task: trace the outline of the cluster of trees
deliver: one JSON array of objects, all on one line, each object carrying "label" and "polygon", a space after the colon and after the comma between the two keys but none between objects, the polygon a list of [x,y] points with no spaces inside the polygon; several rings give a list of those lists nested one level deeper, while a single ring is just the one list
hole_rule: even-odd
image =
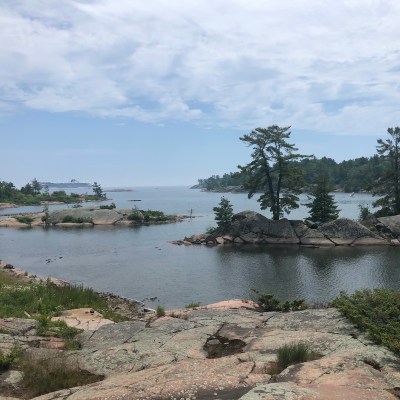
[{"label": "cluster of trees", "polygon": [[[372,157],[362,157],[351,160],[343,161],[339,163],[330,158],[324,157],[320,159],[313,157],[292,162],[299,167],[303,176],[305,186],[314,185],[318,182],[319,176],[322,172],[326,175],[333,190],[338,190],[350,193],[355,192],[366,191],[370,192],[378,179],[383,176],[385,171],[390,167],[389,162],[386,157],[377,154]],[[242,173],[238,172],[225,173],[224,175],[214,175],[208,178],[198,180],[196,187],[211,191],[217,191],[221,192],[230,191],[245,191],[244,185],[248,177],[245,170]],[[307,187],[302,188],[307,190]]]},{"label": "cluster of trees", "polygon": [[0,181],[0,202],[5,203],[13,203],[21,205],[32,205],[39,204],[43,201],[54,201],[68,203],[72,203],[80,201],[97,200],[106,200],[106,195],[99,184],[95,182],[92,186],[94,195],[82,195],[74,193],[68,194],[64,190],[49,192],[48,186],[44,186],[35,178],[19,189],[18,190],[12,182]]},{"label": "cluster of trees", "polygon": [[[299,207],[299,195],[305,183],[304,170],[308,171],[309,178],[315,182],[310,191],[310,201],[307,205],[310,209],[310,219],[314,221],[325,222],[336,219],[339,213],[333,197],[330,193],[332,189],[332,184],[335,180],[334,171],[334,166],[328,159],[324,159],[325,167],[315,168],[317,164],[313,156],[304,155],[297,153],[298,149],[292,144],[288,142],[291,132],[289,127],[281,127],[274,125],[267,128],[258,128],[240,138],[244,142],[252,149],[252,161],[244,166],[238,166],[241,178],[245,177],[241,185],[248,193],[249,199],[258,193],[258,201],[262,210],[269,209],[274,220],[278,220],[285,214]],[[371,174],[376,177],[370,189],[374,195],[380,195],[379,199],[374,202],[374,207],[382,207],[376,214],[380,216],[400,214],[400,127],[388,128],[389,140],[378,139],[377,155],[368,159],[363,157],[353,164],[358,166],[367,176],[371,163],[377,167],[371,169]],[[223,228],[228,223],[228,219],[232,216],[232,209],[228,200],[222,198],[220,204],[214,210],[219,228]]]}]

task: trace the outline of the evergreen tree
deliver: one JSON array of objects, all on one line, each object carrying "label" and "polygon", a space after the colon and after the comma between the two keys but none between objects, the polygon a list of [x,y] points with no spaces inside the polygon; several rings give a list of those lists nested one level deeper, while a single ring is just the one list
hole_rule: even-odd
[{"label": "evergreen tree", "polygon": [[217,221],[218,229],[223,232],[225,232],[229,226],[232,220],[233,214],[233,208],[229,200],[222,196],[218,206],[213,208],[213,209],[215,216],[215,220]]},{"label": "evergreen tree", "polygon": [[394,215],[400,214],[400,130],[399,126],[394,128],[388,128],[388,133],[391,137],[391,139],[382,140],[378,138],[377,153],[389,161],[388,167],[384,172],[382,177],[378,179],[373,189],[373,195],[380,195],[382,197],[373,203],[374,208],[379,206],[382,208],[377,212],[377,216]]},{"label": "evergreen tree", "polygon": [[248,197],[250,198],[257,192],[262,191],[263,193],[258,199],[261,209],[270,209],[273,219],[277,220],[284,215],[284,212],[289,213],[293,209],[298,208],[299,199],[297,195],[301,193],[300,189],[303,182],[301,171],[297,165],[292,162],[311,156],[307,156],[295,153],[298,149],[286,141],[290,136],[290,127],[281,127],[274,125],[267,128],[258,128],[240,138],[243,141],[253,148],[252,156],[253,161],[244,166],[238,166],[240,170],[248,176],[248,179],[244,186],[249,190]]},{"label": "evergreen tree", "polygon": [[326,178],[327,177],[319,177],[316,187],[311,191],[310,198],[313,200],[305,205],[310,208],[309,214],[310,216],[309,218],[311,221],[325,223],[337,219],[339,215],[339,210],[337,208],[333,195],[329,194],[331,189]]},{"label": "evergreen tree", "polygon": [[93,191],[97,198],[101,199],[105,199],[106,198],[106,194],[103,191],[101,187],[101,185],[96,182],[94,182],[92,186]]}]

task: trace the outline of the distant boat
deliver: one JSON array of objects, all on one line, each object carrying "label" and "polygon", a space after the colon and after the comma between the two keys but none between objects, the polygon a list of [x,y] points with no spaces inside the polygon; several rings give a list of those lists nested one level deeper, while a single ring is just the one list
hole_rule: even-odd
[{"label": "distant boat", "polygon": [[352,192],[350,195],[350,197],[353,197],[355,194],[355,192]]}]

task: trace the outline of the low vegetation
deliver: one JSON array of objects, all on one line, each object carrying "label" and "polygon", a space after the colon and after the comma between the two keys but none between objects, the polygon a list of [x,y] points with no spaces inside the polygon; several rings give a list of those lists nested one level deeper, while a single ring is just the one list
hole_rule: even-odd
[{"label": "low vegetation", "polygon": [[278,349],[276,362],[272,364],[268,372],[270,375],[278,374],[288,367],[288,366],[317,359],[320,358],[320,355],[312,351],[307,344],[300,342],[299,343],[289,344],[283,346]]},{"label": "low vegetation", "polygon": [[303,310],[307,308],[307,306],[304,299],[291,300],[287,300],[283,302],[279,301],[273,294],[260,291],[256,289],[251,289],[256,296],[255,302],[265,311],[280,311],[284,312],[295,311]]},{"label": "low vegetation", "polygon": [[128,220],[140,223],[163,222],[174,221],[176,217],[172,215],[168,215],[163,212],[159,211],[150,210],[144,211],[146,210],[133,209],[131,214],[128,216]]},{"label": "low vegetation", "polygon": [[106,209],[111,210],[116,208],[116,204],[113,202],[109,205],[100,205],[100,207],[98,208],[102,209]]},{"label": "low vegetation", "polygon": [[201,306],[201,302],[193,302],[188,304],[184,307],[187,308],[196,308]]},{"label": "low vegetation", "polygon": [[15,317],[26,318],[26,313],[38,319],[46,319],[51,316],[57,316],[62,310],[86,307],[90,307],[101,313],[107,318],[117,321],[127,320],[125,318],[113,312],[109,309],[107,301],[92,289],[78,285],[64,286],[57,286],[48,280],[45,282],[24,283],[22,280],[7,276],[10,274],[0,273],[0,318]]},{"label": "low vegetation", "polygon": [[378,289],[372,290],[367,289],[356,291],[352,296],[342,292],[333,302],[333,305],[339,309],[341,313],[357,325],[358,328],[366,332],[370,339],[378,344],[382,344],[400,356],[400,339],[399,335],[400,329],[400,321],[399,317],[400,303],[400,292],[389,289]]},{"label": "low vegetation", "polygon": [[16,216],[15,218],[18,222],[30,225],[33,221],[34,220],[30,217],[26,216]]},{"label": "low vegetation", "polygon": [[48,187],[44,186],[35,179],[33,180],[22,187],[20,189],[16,188],[13,182],[0,181],[0,202],[9,203],[14,203],[20,205],[39,205],[43,202],[49,202],[76,203],[86,201],[98,201],[105,200],[106,196],[103,192],[100,185],[95,182],[92,187],[93,189],[93,194],[85,194],[83,195],[74,193],[68,194],[63,190],[54,191],[50,194]]},{"label": "low vegetation", "polygon": [[11,351],[11,352],[6,355],[0,350],[0,373],[9,369],[12,364],[17,357],[18,355],[18,351],[16,347],[13,347]]},{"label": "low vegetation", "polygon": [[165,314],[165,308],[161,306],[158,306],[156,310],[156,314],[158,318],[159,317],[165,316],[166,312]]},{"label": "low vegetation", "polygon": [[93,221],[91,218],[77,217],[71,215],[67,215],[63,217],[61,222],[64,223],[92,223]]},{"label": "low vegetation", "polygon": [[32,354],[26,353],[19,362],[20,367],[23,374],[23,385],[32,397],[41,395],[55,391],[72,387],[84,385],[104,379],[104,376],[94,375],[87,371],[80,369],[78,365],[73,363],[65,357],[49,358],[36,358]]}]

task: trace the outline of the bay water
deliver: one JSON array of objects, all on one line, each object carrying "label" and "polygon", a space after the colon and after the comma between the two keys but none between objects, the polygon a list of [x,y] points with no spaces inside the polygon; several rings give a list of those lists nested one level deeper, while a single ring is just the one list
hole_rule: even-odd
[{"label": "bay water", "polygon": [[[173,214],[194,216],[179,223],[137,227],[102,227],[65,229],[61,228],[0,229],[0,258],[41,277],[53,276],[102,291],[110,291],[133,299],[142,300],[149,306],[182,307],[189,303],[198,302],[204,304],[231,298],[250,298],[252,288],[273,293],[282,300],[299,298],[318,303],[328,302],[343,290],[350,292],[362,288],[386,287],[400,289],[400,249],[391,247],[354,247],[308,248],[297,246],[178,246],[168,242],[202,232],[215,224],[212,208],[218,204],[222,194],[203,192],[185,187],[146,187],[124,192],[108,192],[107,196],[113,200],[119,208],[134,208],[158,210]],[[342,217],[357,219],[360,205],[371,205],[373,198],[368,194],[356,194],[352,197],[345,193],[334,193]],[[246,194],[235,194],[227,193],[223,195],[231,201],[235,211],[254,210],[270,217],[268,211],[260,211],[256,198],[248,199]],[[23,207],[23,208],[0,210],[3,215],[18,212],[40,211],[43,207]],[[307,218],[308,208],[301,206],[287,217],[293,219]],[[301,197],[302,205],[308,201],[305,195]],[[61,208],[66,206],[51,206],[50,209]]]}]

